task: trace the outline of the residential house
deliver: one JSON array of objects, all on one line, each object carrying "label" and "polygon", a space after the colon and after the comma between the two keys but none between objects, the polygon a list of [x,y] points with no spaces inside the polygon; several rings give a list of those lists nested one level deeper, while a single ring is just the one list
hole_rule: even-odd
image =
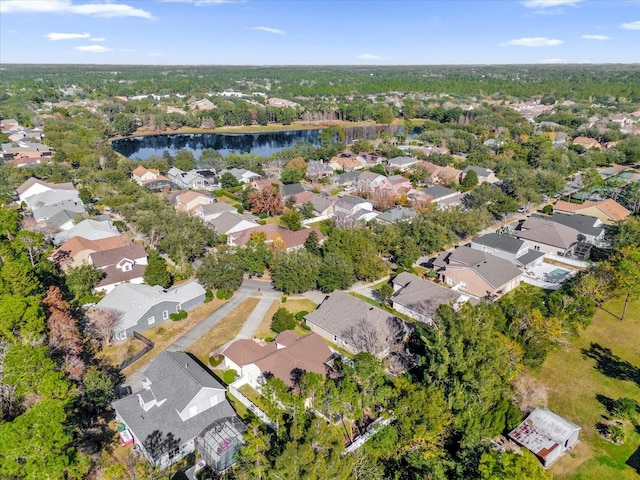
[{"label": "residential house", "polygon": [[257,190],[261,190],[266,187],[270,187],[274,186],[280,189],[283,185],[282,181],[278,179],[272,178],[257,178],[250,182],[251,187]]},{"label": "residential house", "polygon": [[60,184],[51,183],[40,180],[34,177],[31,177],[15,189],[20,202],[26,202],[28,198],[34,195],[53,190],[75,190],[73,184],[69,182]]},{"label": "residential house", "polygon": [[153,466],[162,470],[197,450],[205,458],[207,465],[219,474],[233,465],[244,442],[243,435],[246,429],[227,400],[225,388],[197,360],[186,353],[164,351],[145,368],[141,382],[132,386],[134,393],[112,402],[117,421],[124,425],[133,438],[135,446]]},{"label": "residential house", "polygon": [[412,189],[412,185],[411,180],[401,175],[393,175],[388,177],[388,187],[394,194],[399,195],[408,193]]},{"label": "residential house", "polygon": [[356,155],[357,160],[366,164],[366,168],[369,168],[373,166],[382,164],[386,159],[386,158],[373,152],[362,152]]},{"label": "residential house", "polygon": [[601,151],[602,147],[598,141],[594,139],[582,136],[577,136],[579,137],[574,138],[572,144],[579,146],[586,150],[593,149],[597,149]]},{"label": "residential house", "polygon": [[393,344],[398,340],[394,335],[394,322],[398,321],[389,313],[349,294],[341,291],[335,291],[324,300],[315,311],[305,315],[306,324],[316,333],[340,347],[354,354],[367,351],[380,359],[388,355]]},{"label": "residential house", "polygon": [[612,225],[617,222],[625,220],[632,213],[613,199],[606,199],[601,201],[586,201],[581,204],[572,203],[560,200],[554,205],[554,211],[567,214],[579,214],[586,215],[598,218],[606,225]]},{"label": "residential house", "polygon": [[364,199],[359,197],[349,196],[342,196],[336,201],[334,208],[336,213],[338,213],[351,216],[356,214],[360,210],[373,211],[373,205],[368,201]]},{"label": "residential house", "polygon": [[423,168],[430,174],[425,183],[441,185],[447,185],[453,183],[459,183],[462,173],[462,171],[449,166],[440,166],[431,162],[421,161],[414,165],[411,169]]},{"label": "residential house", "polygon": [[78,236],[90,240],[96,240],[104,238],[120,236],[120,233],[110,220],[98,220],[86,219],[76,224],[70,229],[61,231],[54,235],[53,242],[56,245],[61,245],[71,238]]},{"label": "residential house", "polygon": [[121,235],[95,240],[89,240],[83,237],[75,236],[64,243],[53,252],[50,259],[64,271],[66,271],[70,268],[80,266],[89,262],[89,255],[96,252],[109,250],[120,247],[123,247],[131,244],[130,239]]},{"label": "residential house", "polygon": [[374,220],[390,224],[402,221],[406,221],[410,220],[416,216],[417,214],[415,210],[406,207],[396,206],[378,215]]},{"label": "residential house", "polygon": [[217,108],[215,104],[208,99],[199,99],[201,100],[194,101],[190,103],[189,104],[189,108],[192,110],[199,110],[204,111],[211,110]]},{"label": "residential house", "polygon": [[387,164],[390,169],[394,171],[399,170],[403,172],[406,172],[410,170],[412,166],[413,166],[421,162],[417,159],[412,157],[408,157],[396,157],[388,160]]},{"label": "residential house", "polygon": [[255,233],[265,233],[265,243],[273,247],[277,250],[281,249],[286,251],[290,251],[302,248],[311,232],[315,232],[320,244],[324,241],[325,237],[317,227],[309,228],[304,228],[295,232],[273,224],[266,225],[261,225],[235,233],[228,234],[227,241],[230,245],[244,246],[251,240],[251,236]]},{"label": "residential house", "polygon": [[256,216],[229,212],[225,212],[207,221],[214,228],[217,233],[227,235],[260,226],[256,222],[257,218]]},{"label": "residential house", "polygon": [[194,169],[186,172],[174,167],[169,169],[167,174],[170,181],[177,185],[179,188],[212,190],[220,187],[215,171],[210,169]]},{"label": "residential house", "polygon": [[177,210],[189,213],[195,213],[202,206],[217,202],[216,199],[203,193],[195,191],[187,191],[187,192],[180,194],[175,197],[176,203],[175,205]]},{"label": "residential house", "polygon": [[45,223],[53,226],[60,230],[70,230],[74,225],[74,219],[79,215],[85,213],[85,207],[81,200],[78,199],[74,200],[64,200],[55,202],[50,204],[32,208],[32,214],[34,219],[39,223]]},{"label": "residential house", "polygon": [[334,171],[328,164],[321,161],[309,161],[307,165],[306,176],[310,179],[314,180],[318,180],[324,178],[328,176],[333,175]]},{"label": "residential house", "polygon": [[112,290],[95,306],[100,309],[105,308],[117,310],[121,315],[117,324],[114,328],[114,338],[120,341],[132,336],[134,332],[142,332],[168,320],[171,313],[177,313],[181,310],[188,311],[204,303],[205,295],[205,289],[193,280],[168,289],[163,289],[162,287],[143,284],[124,283],[117,286]]},{"label": "residential house", "polygon": [[578,231],[582,236],[578,240],[596,245],[601,243],[604,239],[605,230],[603,222],[599,218],[580,214],[567,214],[555,212],[550,217],[533,214],[531,218],[538,218],[555,222],[572,228]]},{"label": "residential house", "polygon": [[145,181],[152,180],[156,179],[160,175],[160,171],[156,169],[148,169],[142,166],[143,165],[139,165],[131,172],[131,177],[138,185],[143,186]]},{"label": "residential house", "polygon": [[561,257],[571,253],[572,249],[578,242],[580,238],[580,232],[575,229],[542,217],[529,217],[522,223],[514,233],[515,238],[524,240],[528,244],[530,249],[543,252]]},{"label": "residential house", "polygon": [[286,184],[282,185],[281,190],[283,200],[287,201],[286,200],[291,197],[296,197],[297,195],[307,191],[303,185],[299,183],[294,183],[292,184]]},{"label": "residential house", "polygon": [[338,155],[330,160],[329,165],[334,171],[339,170],[346,172],[351,172],[357,170],[361,170],[367,167],[367,162],[363,159],[357,157],[359,156],[351,152],[343,152]]},{"label": "residential house", "polygon": [[537,456],[545,468],[549,467],[561,456],[578,442],[578,438],[581,427],[545,408],[536,408],[531,413],[522,423],[508,434],[509,438],[527,449]]},{"label": "residential house", "polygon": [[394,292],[391,302],[392,307],[397,311],[414,319],[428,324],[432,326],[437,327],[433,319],[435,312],[440,305],[445,304],[450,304],[453,306],[457,306],[469,300],[469,297],[451,289],[444,287],[423,279],[415,275],[404,272],[396,276],[392,281]]},{"label": "residential house", "polygon": [[333,179],[334,183],[339,186],[346,187],[351,187],[355,185],[359,177],[359,172],[355,171],[350,171],[352,172],[347,172],[336,175]]},{"label": "residential house", "polygon": [[47,145],[22,139],[16,142],[6,143],[2,144],[2,157],[5,162],[16,165],[18,167],[31,166],[43,163],[47,163],[53,161],[53,153]]},{"label": "residential house", "polygon": [[490,233],[480,236],[474,237],[468,246],[473,249],[481,251],[509,261],[516,266],[527,270],[541,264],[545,256],[544,252],[534,250],[529,248],[529,245],[524,241],[513,236],[495,233]]},{"label": "residential house", "polygon": [[499,182],[499,179],[491,169],[481,167],[473,166],[468,166],[463,170],[462,175],[462,180],[471,170],[475,171],[478,177],[478,184],[487,183],[493,184]]},{"label": "residential house", "polygon": [[108,293],[118,285],[126,282],[134,284],[141,284],[144,280],[143,278],[147,263],[147,254],[143,246],[136,244],[127,245],[107,250],[97,251],[89,254],[88,259],[89,264],[103,271],[104,275],[95,287],[95,291],[104,292]]},{"label": "residential house", "polygon": [[390,188],[390,184],[389,180],[386,176],[382,175],[369,171],[365,171],[360,174],[356,182],[356,187],[359,192],[367,193],[371,193],[385,189]]},{"label": "residential house", "polygon": [[227,172],[232,174],[236,179],[239,183],[244,184],[249,183],[256,179],[261,178],[261,175],[251,171],[244,169],[234,168],[226,169],[219,172],[220,176]]},{"label": "residential house", "polygon": [[436,186],[428,187],[422,191],[430,198],[432,202],[439,203],[443,201],[455,197],[461,193],[450,188],[438,185],[434,185]]},{"label": "residential house", "polygon": [[509,261],[466,246],[461,246],[450,252],[445,252],[437,256],[433,263],[442,281],[452,287],[480,298],[495,299],[519,286],[523,272]]},{"label": "residential house", "polygon": [[335,197],[329,197],[324,195],[316,194],[312,194],[307,201],[301,203],[297,202],[297,206],[301,207],[303,203],[310,202],[313,206],[313,210],[316,217],[322,217],[329,218],[333,216],[334,212],[334,206],[338,199]]},{"label": "residential house", "polygon": [[568,141],[568,137],[566,133],[562,132],[556,132],[553,136],[552,142],[552,146],[555,148],[562,148],[566,146]]},{"label": "residential house", "polygon": [[266,379],[272,377],[281,379],[288,387],[292,388],[298,385],[300,378],[304,373],[313,372],[326,376],[329,369],[327,362],[332,358],[333,354],[321,336],[315,333],[305,336],[301,336],[290,329],[278,334],[273,342],[261,345],[252,340],[245,339],[237,340],[224,350],[224,368],[238,371],[239,376],[247,380],[247,383],[256,389],[260,389]]},{"label": "residential house", "polygon": [[224,213],[237,213],[237,209],[231,205],[227,203],[221,202],[215,202],[202,205],[197,209],[197,214],[203,221],[208,222],[218,217]]}]

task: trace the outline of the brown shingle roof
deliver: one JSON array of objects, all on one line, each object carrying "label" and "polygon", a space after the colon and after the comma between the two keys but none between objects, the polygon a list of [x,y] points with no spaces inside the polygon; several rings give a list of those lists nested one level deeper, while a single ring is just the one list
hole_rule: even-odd
[{"label": "brown shingle roof", "polygon": [[122,236],[118,236],[95,240],[90,240],[77,236],[70,239],[55,250],[52,255],[53,261],[59,265],[64,265],[80,252],[84,250],[91,250],[94,252],[109,250],[125,246],[130,244],[130,240],[126,237]]},{"label": "brown shingle roof", "polygon": [[116,264],[124,258],[127,258],[133,260],[140,258],[146,258],[147,255],[144,247],[138,244],[133,244],[122,247],[115,248],[108,250],[95,252],[90,255],[91,262],[96,268],[101,268]]}]

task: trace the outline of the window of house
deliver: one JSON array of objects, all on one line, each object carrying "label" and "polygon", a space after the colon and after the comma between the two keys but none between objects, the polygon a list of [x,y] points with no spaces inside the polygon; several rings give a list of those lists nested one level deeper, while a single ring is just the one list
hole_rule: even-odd
[{"label": "window of house", "polygon": [[116,340],[121,341],[126,339],[127,338],[127,334],[126,331],[119,331],[115,333],[115,336]]},{"label": "window of house", "polygon": [[466,282],[460,282],[460,288],[464,290],[466,290],[468,287]]},{"label": "window of house", "polygon": [[162,314],[162,316],[163,320],[167,320],[169,318],[169,314],[168,310],[164,310]]},{"label": "window of house", "polygon": [[150,325],[155,323],[155,318],[156,317],[152,316],[148,318],[148,324]]},{"label": "window of house", "polygon": [[454,285],[454,279],[451,277],[446,277],[446,283],[449,285]]},{"label": "window of house", "polygon": [[181,305],[179,303],[176,307],[176,313],[179,313],[181,309]]}]

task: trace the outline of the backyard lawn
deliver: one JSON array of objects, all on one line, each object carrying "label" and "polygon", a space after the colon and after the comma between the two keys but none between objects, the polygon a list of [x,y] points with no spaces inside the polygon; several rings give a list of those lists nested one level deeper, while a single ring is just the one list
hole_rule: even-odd
[{"label": "backyard lawn", "polygon": [[610,419],[606,405],[622,397],[633,398],[639,404],[637,417],[640,421],[640,301],[629,304],[625,320],[621,321],[615,315],[621,315],[623,298],[608,303],[603,306],[611,313],[598,309],[591,325],[566,349],[550,356],[538,372],[531,374],[548,388],[548,408],[582,427],[579,444],[575,448],[571,456],[565,454],[549,471],[556,478],[579,480],[637,480],[640,475],[640,427],[627,423],[625,427],[626,441],[623,445],[616,445],[600,437],[595,426]]},{"label": "backyard lawn", "polygon": [[261,298],[252,297],[245,300],[232,311],[223,319],[192,345],[189,347],[188,352],[193,354],[206,365],[209,365],[209,357],[211,352],[217,349],[234,338],[239,332],[248,317],[255,308]]}]

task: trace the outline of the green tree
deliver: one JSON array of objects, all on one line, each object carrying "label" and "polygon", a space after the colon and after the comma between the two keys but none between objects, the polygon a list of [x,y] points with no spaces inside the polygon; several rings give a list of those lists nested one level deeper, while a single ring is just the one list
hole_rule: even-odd
[{"label": "green tree", "polygon": [[300,206],[299,211],[303,218],[305,219],[309,219],[314,218],[315,214],[315,208],[311,202],[307,201]]},{"label": "green tree", "polygon": [[465,190],[469,190],[477,186],[479,181],[477,173],[473,170],[469,170],[466,174],[462,180],[460,184]]},{"label": "green tree", "polygon": [[162,258],[156,250],[150,250],[148,257],[148,263],[145,269],[144,276],[144,282],[149,285],[158,285],[164,288],[170,287],[172,280],[171,275],[168,270],[166,261]]},{"label": "green tree", "polygon": [[181,149],[177,153],[173,159],[173,163],[175,167],[181,170],[185,171],[189,171],[195,168],[195,160],[191,151],[185,149]]},{"label": "green tree", "polygon": [[321,249],[319,241],[318,235],[315,231],[311,231],[306,239],[304,244],[304,248],[309,252],[315,255],[321,255]]},{"label": "green tree", "polygon": [[291,184],[300,182],[304,176],[304,171],[300,170],[299,168],[286,166],[282,171],[281,177],[281,181],[285,184]]},{"label": "green tree", "polygon": [[279,290],[287,294],[297,293],[301,293],[315,288],[317,283],[318,270],[320,262],[319,258],[305,250],[299,250],[288,253],[281,253],[275,256],[272,267],[272,277],[274,286]]},{"label": "green tree", "polygon": [[103,277],[104,273],[102,270],[98,269],[88,263],[80,266],[71,268],[66,272],[65,282],[70,292],[74,295],[74,299],[79,300],[91,295],[91,291]]},{"label": "green tree", "polygon": [[243,277],[243,265],[240,257],[233,249],[227,248],[221,248],[216,252],[212,252],[205,256],[196,274],[198,281],[207,288],[214,289],[222,289],[233,292],[237,290],[242,283]]},{"label": "green tree", "polygon": [[116,113],[114,117],[112,124],[114,129],[119,135],[124,136],[128,136],[136,130],[136,125],[135,118],[130,114],[120,113]]},{"label": "green tree", "polygon": [[479,479],[484,480],[500,480],[507,479],[530,480],[550,480],[552,477],[545,472],[541,467],[538,461],[531,453],[524,451],[520,454],[515,452],[510,451],[500,452],[491,451],[482,454],[478,468]]},{"label": "green tree", "polygon": [[223,188],[232,188],[240,185],[240,183],[233,174],[229,172],[226,172],[221,175],[220,179],[220,183]]},{"label": "green tree", "polygon": [[329,293],[336,289],[343,290],[348,288],[355,283],[354,265],[350,259],[344,255],[337,253],[330,252],[325,255],[319,268],[317,284],[320,290],[325,293]]},{"label": "green tree", "polygon": [[291,209],[286,211],[280,216],[279,221],[281,226],[289,230],[293,231],[297,231],[302,229],[302,223],[303,217],[296,209]]},{"label": "green tree", "polygon": [[91,367],[84,376],[83,381],[85,389],[85,395],[87,402],[92,408],[101,409],[109,405],[114,398],[114,384],[109,375],[99,369],[99,368]]},{"label": "green tree", "polygon": [[274,314],[272,318],[271,325],[271,330],[277,333],[280,333],[286,330],[293,330],[296,326],[297,323],[294,315],[285,308],[281,306]]}]

